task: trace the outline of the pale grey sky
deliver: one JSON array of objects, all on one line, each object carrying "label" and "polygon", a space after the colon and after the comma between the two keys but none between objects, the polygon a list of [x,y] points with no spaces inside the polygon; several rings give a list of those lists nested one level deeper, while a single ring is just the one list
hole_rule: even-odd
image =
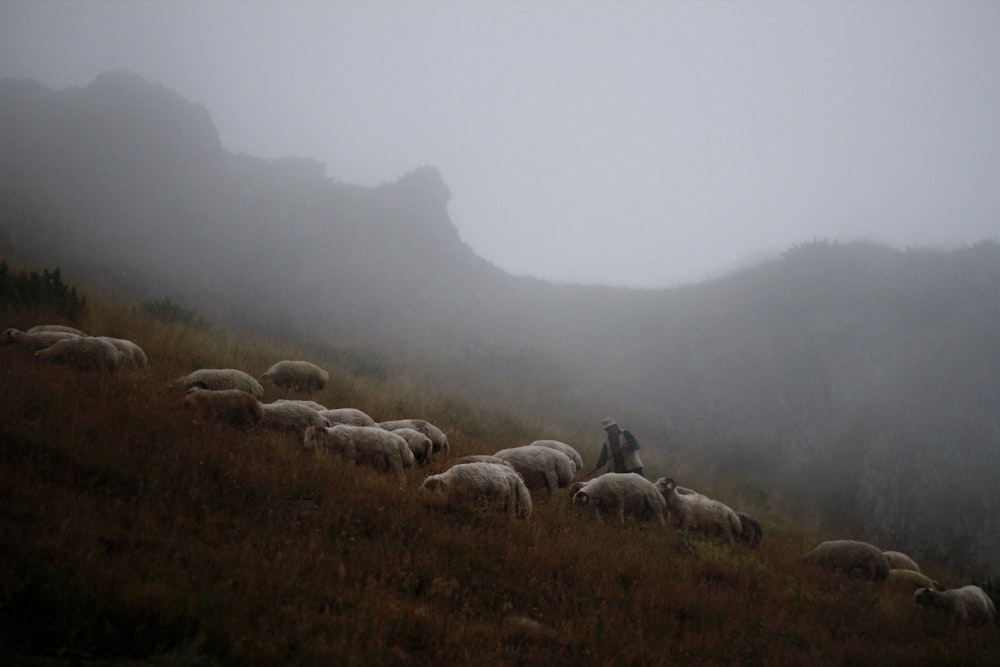
[{"label": "pale grey sky", "polygon": [[807,241],[868,239],[896,246],[953,246],[1000,236],[1000,2],[554,2],[425,1],[391,2],[16,2],[0,0],[0,76],[32,78],[54,88],[87,85],[104,70],[129,69],[209,108],[226,150],[262,157],[309,156],[326,163],[329,178],[369,186],[393,180],[424,164],[439,168],[452,192],[450,217],[474,251],[509,272],[562,281],[662,287],[703,280]]}]

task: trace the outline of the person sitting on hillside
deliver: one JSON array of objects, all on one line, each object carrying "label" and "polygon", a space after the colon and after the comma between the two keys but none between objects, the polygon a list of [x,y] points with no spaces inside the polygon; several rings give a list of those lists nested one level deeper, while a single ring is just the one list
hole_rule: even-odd
[{"label": "person sitting on hillside", "polygon": [[608,417],[602,421],[602,427],[607,434],[607,438],[603,444],[596,467],[598,469],[606,463],[613,464],[613,470],[608,470],[618,473],[636,473],[643,477],[643,465],[638,453],[640,446],[633,434],[627,430],[622,430],[614,418]]}]

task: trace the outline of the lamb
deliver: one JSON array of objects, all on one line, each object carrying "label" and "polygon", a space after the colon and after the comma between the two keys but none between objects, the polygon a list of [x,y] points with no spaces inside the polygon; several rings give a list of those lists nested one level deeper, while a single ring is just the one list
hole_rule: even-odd
[{"label": "lamb", "polygon": [[626,514],[639,518],[655,517],[662,525],[666,526],[664,515],[667,507],[663,497],[654,485],[643,477],[633,473],[606,473],[591,480],[575,484],[571,488],[572,504],[578,509],[593,508],[598,521],[603,523],[602,510],[617,512],[620,524],[624,526]]},{"label": "lamb", "polygon": [[123,366],[127,368],[139,369],[147,367],[148,363],[148,359],[143,349],[131,340],[101,336],[100,338],[107,341],[124,353],[124,361]]},{"label": "lamb", "polygon": [[206,390],[192,387],[188,392],[183,401],[185,408],[194,410],[200,417],[211,420],[227,422],[245,429],[252,428],[262,421],[264,416],[261,404],[253,395],[241,390]]},{"label": "lamb", "polygon": [[422,484],[422,489],[430,492],[446,494],[449,502],[459,502],[482,506],[488,510],[505,512],[510,516],[525,519],[531,516],[532,502],[530,494],[521,477],[515,470],[505,465],[483,462],[473,462],[456,465],[442,473],[428,476]]},{"label": "lamb", "polygon": [[874,546],[865,542],[850,540],[835,540],[823,542],[805,554],[802,558],[803,562],[818,565],[870,580],[883,581],[887,578],[890,570],[889,563],[881,550]]},{"label": "lamb", "polygon": [[742,523],[737,513],[723,503],[694,492],[688,493],[680,493],[673,479],[659,478],[654,485],[662,495],[673,519],[680,528],[712,534],[721,534],[731,544],[742,535]]},{"label": "lamb", "polygon": [[416,463],[423,464],[430,463],[433,459],[433,444],[429,437],[414,429],[406,428],[402,428],[390,432],[402,437],[407,443],[410,450],[413,454]]},{"label": "lamb", "polygon": [[0,344],[13,344],[23,349],[33,352],[46,348],[61,340],[81,337],[73,332],[41,330],[37,331],[30,330],[26,332],[13,328],[9,328],[0,335]]},{"label": "lamb", "polygon": [[447,437],[443,431],[433,424],[422,419],[404,419],[384,421],[377,423],[379,427],[390,431],[400,428],[414,428],[430,438],[433,444],[435,454],[442,452],[447,453],[449,449],[449,445]]},{"label": "lamb", "polygon": [[325,409],[320,411],[321,415],[327,418],[331,424],[342,424],[360,426],[378,426],[377,422],[365,412],[359,409],[353,408],[338,408],[336,409]]},{"label": "lamb", "polygon": [[311,426],[305,430],[304,441],[305,448],[310,450],[325,451],[342,457],[357,464],[369,465],[394,474],[399,478],[401,484],[405,484],[404,469],[412,466],[416,461],[405,439],[401,436],[377,427],[369,427],[338,424],[331,427],[321,427]]},{"label": "lamb", "polygon": [[740,520],[741,528],[738,538],[752,549],[759,549],[762,539],[762,529],[760,524],[756,519],[742,511],[736,511],[737,516]]},{"label": "lamb", "polygon": [[241,370],[228,368],[224,369],[199,369],[172,382],[171,385],[183,386],[185,390],[195,387],[212,390],[239,389],[248,392],[258,399],[263,399],[264,390],[261,384],[254,378]]},{"label": "lamb", "polygon": [[264,425],[280,430],[299,432],[304,432],[306,428],[313,426],[318,427],[327,427],[331,424],[318,412],[304,405],[285,402],[287,403],[271,403],[261,404]]},{"label": "lamb", "polygon": [[572,461],[567,455],[555,449],[528,445],[498,451],[493,455],[508,462],[521,474],[528,489],[546,489],[550,498],[560,488],[568,486],[572,481],[575,471],[575,467]]},{"label": "lamb", "polygon": [[45,361],[50,361],[73,367],[80,370],[96,370],[113,372],[118,370],[123,364],[125,360],[125,355],[108,341],[94,337],[76,337],[57,341],[52,345],[34,353],[35,358]]},{"label": "lamb", "polygon": [[922,573],[909,569],[901,569],[891,568],[885,581],[885,585],[887,589],[911,594],[916,590],[922,588],[929,588],[939,590],[943,590],[939,583],[931,579]]},{"label": "lamb", "polygon": [[980,586],[969,585],[959,588],[937,591],[930,588],[921,588],[914,593],[913,602],[919,605],[941,608],[950,611],[958,621],[970,625],[996,624],[996,611],[994,603]]},{"label": "lamb", "polygon": [[279,388],[294,391],[305,391],[311,394],[315,391],[321,391],[326,385],[329,380],[329,372],[310,362],[297,360],[284,360],[276,363],[263,373],[261,378]]},{"label": "lamb", "polygon": [[911,570],[917,572],[921,572],[919,565],[911,558],[906,554],[896,551],[884,551],[883,554],[888,561],[891,569],[902,569]]},{"label": "lamb", "polygon": [[577,472],[583,469],[583,462],[582,457],[578,451],[570,445],[560,441],[548,439],[534,440],[529,446],[548,447],[560,451],[568,456],[574,462],[575,470]]}]

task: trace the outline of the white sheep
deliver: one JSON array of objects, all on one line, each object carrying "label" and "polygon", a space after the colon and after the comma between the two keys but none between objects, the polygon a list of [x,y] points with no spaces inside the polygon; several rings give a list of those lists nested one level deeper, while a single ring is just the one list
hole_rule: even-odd
[{"label": "white sheep", "polygon": [[433,444],[429,437],[414,429],[406,428],[401,428],[390,432],[405,439],[414,456],[415,462],[419,464],[426,464],[432,462],[433,458]]},{"label": "white sheep", "polygon": [[579,452],[569,444],[560,441],[549,439],[534,440],[530,445],[535,446],[552,448],[565,454],[574,462],[575,470],[577,472],[583,469],[583,459]]},{"label": "white sheep", "polygon": [[338,408],[334,409],[324,409],[319,412],[329,420],[331,424],[342,424],[360,426],[369,426],[373,427],[378,426],[377,422],[370,416],[362,410],[355,408]]},{"label": "white sheep", "polygon": [[101,336],[100,338],[107,341],[124,353],[124,361],[123,366],[127,368],[141,369],[147,367],[148,363],[148,359],[146,354],[140,346],[132,341],[124,339]]},{"label": "white sheep", "polygon": [[247,392],[240,390],[209,390],[193,388],[188,391],[183,401],[183,405],[187,408],[195,411],[199,417],[210,420],[228,422],[243,428],[252,428],[263,420],[263,410],[259,400]]},{"label": "white sheep", "polygon": [[550,497],[560,488],[568,486],[572,481],[575,471],[574,463],[567,455],[556,449],[527,445],[497,451],[493,455],[510,463],[522,476],[525,484],[529,490],[545,489]]},{"label": "white sheep", "polygon": [[509,466],[485,462],[473,462],[456,465],[441,473],[428,476],[422,484],[422,489],[430,492],[446,494],[449,502],[473,504],[494,511],[506,512],[510,516],[521,518],[529,518],[532,511],[531,496],[520,475]]},{"label": "white sheep", "polygon": [[274,364],[262,374],[261,378],[279,388],[294,391],[305,391],[310,393],[322,390],[329,380],[329,372],[310,362],[298,360],[283,360]]},{"label": "white sheep", "polygon": [[34,352],[48,347],[61,340],[80,337],[80,335],[72,332],[43,330],[26,332],[13,328],[9,328],[0,335],[0,344],[12,344],[29,351]]},{"label": "white sheep", "polygon": [[818,565],[870,580],[883,581],[887,578],[890,570],[888,561],[881,550],[874,546],[864,542],[852,540],[834,540],[823,542],[805,554],[802,558],[803,562]]},{"label": "white sheep", "polygon": [[53,332],[70,333],[79,336],[86,336],[84,332],[77,328],[65,325],[43,324],[45,325],[36,325],[27,330],[27,333],[31,334],[41,332]]},{"label": "white sheep", "polygon": [[401,484],[405,483],[404,469],[413,466],[415,459],[405,439],[396,434],[377,427],[354,426],[340,424],[330,427],[311,427],[306,429],[304,437],[304,447],[309,450],[324,451],[330,454],[340,456],[357,464],[369,465],[394,474],[399,478]]},{"label": "white sheep", "polygon": [[108,341],[94,337],[75,337],[59,340],[50,346],[35,352],[33,356],[44,361],[51,361],[83,370],[117,371],[125,362],[125,355]]},{"label": "white sheep", "polygon": [[513,470],[514,468],[510,462],[492,455],[480,454],[475,454],[471,455],[467,455],[450,460],[447,464],[445,470],[456,465],[467,463],[481,462],[484,463],[491,463],[503,465]]},{"label": "white sheep", "polygon": [[662,525],[666,525],[664,515],[667,509],[664,499],[655,486],[642,476],[634,473],[606,473],[586,482],[574,483],[570,490],[572,502],[575,508],[582,510],[593,508],[598,521],[603,523],[602,511],[616,512],[620,524],[624,526],[626,514],[640,519],[655,517]]},{"label": "white sheep", "polygon": [[442,452],[447,453],[449,449],[448,438],[442,430],[433,424],[422,419],[412,418],[410,419],[402,419],[379,422],[377,426],[390,431],[400,428],[414,428],[430,438],[434,446],[434,454]]},{"label": "white sheep", "polygon": [[943,590],[938,583],[920,572],[910,569],[898,569],[894,568],[889,571],[884,586],[889,590],[911,594],[916,590],[922,588],[929,588],[939,590]]},{"label": "white sheep", "polygon": [[889,563],[891,569],[902,569],[911,570],[917,572],[922,572],[919,566],[914,560],[904,553],[896,551],[884,551],[883,554]]},{"label": "white sheep", "polygon": [[930,588],[921,588],[914,593],[913,600],[918,605],[935,607],[945,609],[951,612],[958,621],[971,625],[996,624],[996,611],[994,603],[980,586],[968,585],[959,588],[937,591]]},{"label": "white sheep", "polygon": [[307,427],[327,427],[331,425],[320,413],[305,405],[285,402],[286,403],[267,403],[261,404],[263,417],[262,421],[263,425],[277,429],[303,433]]},{"label": "white sheep", "polygon": [[667,478],[660,478],[656,481],[655,486],[664,499],[673,521],[681,528],[711,534],[719,534],[726,538],[731,544],[742,535],[742,526],[739,516],[729,507],[723,503],[695,492],[685,493],[679,492],[675,480]]},{"label": "white sheep", "polygon": [[249,374],[237,369],[226,368],[222,369],[209,368],[197,370],[170,383],[172,385],[179,385],[186,390],[194,387],[211,390],[238,389],[248,392],[258,399],[263,399],[264,390],[261,384]]}]

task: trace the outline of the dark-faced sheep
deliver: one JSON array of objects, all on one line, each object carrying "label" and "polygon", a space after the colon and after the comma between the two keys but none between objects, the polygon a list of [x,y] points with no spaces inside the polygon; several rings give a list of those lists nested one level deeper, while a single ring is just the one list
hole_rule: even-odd
[{"label": "dark-faced sheep", "polygon": [[682,529],[723,536],[728,542],[733,543],[742,535],[742,523],[736,512],[723,503],[698,493],[680,493],[674,479],[660,478],[656,481],[655,486],[664,499],[669,510],[672,520]]},{"label": "dark-faced sheep", "polygon": [[928,588],[921,588],[914,593],[913,600],[918,605],[938,608],[946,610],[952,614],[959,622],[970,625],[992,625],[996,623],[996,611],[994,603],[980,586],[968,585],[960,588],[939,591]]},{"label": "dark-faced sheep", "polygon": [[506,465],[482,462],[475,462],[456,465],[441,473],[429,476],[422,482],[422,489],[434,493],[444,494],[450,503],[459,503],[482,507],[491,511],[505,512],[510,516],[520,518],[529,518],[532,511],[532,502],[530,494],[521,477],[514,469]]},{"label": "dark-faced sheep", "polygon": [[560,488],[568,486],[572,481],[575,471],[575,466],[568,456],[556,449],[528,445],[495,451],[494,456],[510,463],[522,476],[525,484],[529,490],[544,489],[550,498]]},{"label": "dark-faced sheep", "polygon": [[820,566],[869,580],[884,581],[888,576],[890,568],[888,561],[881,550],[868,543],[852,540],[834,540],[823,542],[805,554],[802,558],[803,562]]},{"label": "dark-faced sheep", "polygon": [[253,395],[241,390],[206,390],[193,387],[186,395],[183,401],[185,408],[193,410],[200,419],[230,423],[241,428],[248,429],[252,428],[261,422],[263,418],[263,410],[261,404]]},{"label": "dark-faced sheep", "polygon": [[744,543],[752,549],[758,549],[761,544],[763,535],[760,523],[755,518],[744,512],[738,511],[736,512],[741,524],[741,530],[739,536],[739,540]]},{"label": "dark-faced sheep", "polygon": [[262,379],[281,389],[312,393],[323,389],[329,380],[329,372],[310,362],[298,360],[283,360],[274,364],[261,375]]},{"label": "dark-faced sheep", "polygon": [[640,519],[656,518],[662,525],[666,525],[664,516],[667,509],[664,499],[657,489],[650,481],[639,475],[632,473],[607,473],[586,482],[574,483],[570,488],[572,505],[579,510],[593,510],[598,521],[603,523],[602,513],[611,513],[617,516],[619,525],[624,526],[626,514]]},{"label": "dark-faced sheep", "polygon": [[35,352],[34,356],[38,359],[57,363],[81,370],[92,370],[113,372],[121,368],[125,360],[125,355],[108,341],[94,337],[76,337],[60,340],[50,346]]},{"label": "dark-faced sheep", "polygon": [[237,369],[226,368],[222,369],[209,368],[197,370],[170,383],[173,386],[179,386],[187,390],[194,387],[211,390],[238,389],[252,394],[255,398],[262,399],[264,394],[264,390],[261,384],[249,374]]}]

